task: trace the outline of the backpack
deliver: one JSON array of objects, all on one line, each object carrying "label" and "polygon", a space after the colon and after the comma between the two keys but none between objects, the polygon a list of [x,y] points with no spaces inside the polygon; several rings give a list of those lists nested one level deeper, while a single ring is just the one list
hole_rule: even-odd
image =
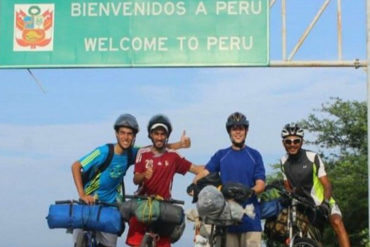
[{"label": "backpack", "polygon": [[[84,186],[90,181],[96,178],[96,176],[102,173],[108,167],[111,162],[113,158],[114,152],[114,144],[108,143],[110,144],[106,144],[108,147],[108,154],[106,159],[98,168],[93,171],[87,172],[83,173],[82,174],[82,178],[83,186]],[[128,148],[128,159],[127,164],[128,166],[135,163],[134,154],[133,156],[132,148]],[[122,179],[122,184],[121,182],[122,190],[122,194],[124,197],[125,193],[125,190],[123,178]],[[95,173],[91,175],[89,175],[93,172]]]},{"label": "backpack", "polygon": [[[82,173],[82,181],[84,187],[89,181],[94,180],[97,175],[101,173],[108,167],[111,162],[113,158],[114,152],[114,145],[112,144],[107,144],[108,148],[108,154],[106,159],[98,168],[94,170],[89,172]],[[92,171],[93,173],[95,173],[91,175]]]}]

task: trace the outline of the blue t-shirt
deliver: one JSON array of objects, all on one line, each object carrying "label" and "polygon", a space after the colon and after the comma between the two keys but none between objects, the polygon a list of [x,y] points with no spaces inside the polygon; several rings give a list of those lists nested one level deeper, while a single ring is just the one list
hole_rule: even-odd
[{"label": "blue t-shirt", "polygon": [[[250,188],[254,186],[256,180],[265,180],[265,171],[262,158],[258,151],[249,147],[245,147],[240,150],[235,150],[230,147],[228,148],[220,150],[215,153],[207,164],[206,169],[210,172],[219,172],[221,177],[222,183],[233,182],[238,182],[244,184]],[[256,196],[253,196],[242,205],[245,206],[252,203],[255,209],[255,219],[251,218],[246,215],[243,218],[243,222],[241,225],[228,227],[229,232],[237,232],[262,231],[260,219],[260,206]]]},{"label": "blue t-shirt", "polygon": [[[135,161],[137,153],[139,148],[135,147],[132,150],[132,164],[128,164],[128,155],[127,151],[120,155],[115,153],[114,154],[111,162],[105,170],[99,175],[94,179],[90,180],[84,187],[85,193],[95,195],[98,199],[102,201],[111,203],[116,202],[119,197],[119,193],[120,185],[122,179],[130,165],[133,165]],[[88,154],[83,157],[79,160],[82,166],[82,173],[89,172],[92,177],[95,172],[91,172],[97,170],[100,165],[102,165],[107,158],[109,150],[108,145],[104,145],[97,148]]]}]

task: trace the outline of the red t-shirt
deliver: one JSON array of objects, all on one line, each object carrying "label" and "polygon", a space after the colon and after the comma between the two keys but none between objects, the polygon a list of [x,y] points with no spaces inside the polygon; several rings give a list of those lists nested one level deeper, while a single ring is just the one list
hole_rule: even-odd
[{"label": "red t-shirt", "polygon": [[140,149],[137,156],[134,172],[137,173],[141,173],[145,172],[146,168],[152,167],[153,171],[153,175],[149,180],[145,180],[142,184],[139,189],[139,195],[158,195],[166,199],[171,198],[172,181],[175,173],[185,174],[189,170],[191,166],[191,162],[190,162],[178,154],[176,151],[168,149],[162,154],[155,154],[152,152],[150,147]]}]

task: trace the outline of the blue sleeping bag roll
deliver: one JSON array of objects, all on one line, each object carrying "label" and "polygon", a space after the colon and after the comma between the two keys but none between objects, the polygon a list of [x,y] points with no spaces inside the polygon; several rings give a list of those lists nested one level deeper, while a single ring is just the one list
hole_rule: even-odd
[{"label": "blue sleeping bag roll", "polygon": [[49,209],[49,213],[46,218],[50,229],[59,228],[73,229],[78,228],[88,230],[98,231],[116,234],[119,235],[124,231],[124,224],[119,211],[117,207],[101,205],[86,205],[71,203],[63,203],[61,204],[56,204],[50,205]]}]

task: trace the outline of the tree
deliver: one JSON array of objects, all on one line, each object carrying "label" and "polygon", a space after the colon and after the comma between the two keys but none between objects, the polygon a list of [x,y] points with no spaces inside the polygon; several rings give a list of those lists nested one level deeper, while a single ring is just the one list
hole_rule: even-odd
[{"label": "tree", "polygon": [[[316,110],[319,114],[310,114],[307,119],[300,122],[303,128],[314,134],[313,140],[306,140],[306,143],[318,145],[323,150],[330,152],[328,156],[323,156],[325,161],[328,175],[332,183],[334,196],[340,207],[343,214],[343,219],[350,237],[352,246],[366,246],[363,244],[368,244],[368,232],[368,180],[367,157],[367,109],[366,102],[352,101],[344,101],[339,98],[331,98],[330,101],[322,105],[321,109]],[[324,243],[325,246],[332,246],[333,233],[328,228],[325,232]]]}]

